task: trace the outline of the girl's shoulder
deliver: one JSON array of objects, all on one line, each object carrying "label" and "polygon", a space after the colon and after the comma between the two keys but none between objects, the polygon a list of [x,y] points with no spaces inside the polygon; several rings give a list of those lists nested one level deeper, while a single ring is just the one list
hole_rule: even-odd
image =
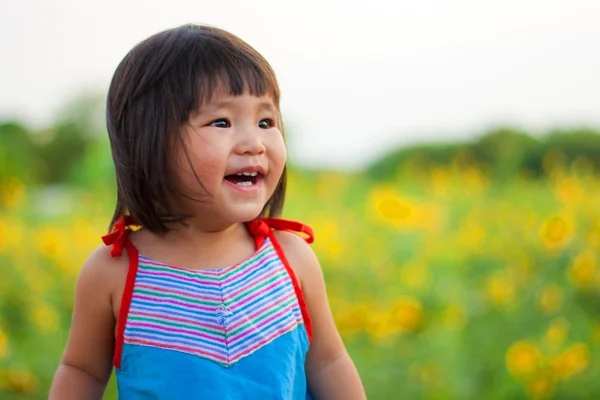
[{"label": "girl's shoulder", "polygon": [[294,261],[301,262],[309,261],[316,257],[314,252],[310,244],[306,239],[296,232],[285,230],[274,230],[274,235],[291,264]]},{"label": "girl's shoulder", "polygon": [[[295,230],[281,229],[274,228],[274,235],[292,269],[298,278],[303,289],[316,277],[321,276],[321,268],[317,257],[311,246],[313,239],[313,234],[309,227],[291,220],[290,222],[299,224],[308,229],[308,232]],[[302,236],[303,232],[309,236]]]},{"label": "girl's shoulder", "polygon": [[95,271],[99,274],[103,274],[107,273],[112,275],[113,274],[124,269],[127,270],[129,263],[129,256],[128,252],[124,251],[118,257],[114,255],[113,247],[105,244],[100,244],[97,248],[93,250],[85,261],[82,269],[86,268]]},{"label": "girl's shoulder", "polygon": [[128,269],[129,262],[127,253],[125,251],[122,257],[113,257],[111,254],[111,246],[100,245],[90,254],[84,263],[79,273],[78,281],[85,286],[88,286],[99,295],[108,296],[112,303],[112,298],[124,284]]}]

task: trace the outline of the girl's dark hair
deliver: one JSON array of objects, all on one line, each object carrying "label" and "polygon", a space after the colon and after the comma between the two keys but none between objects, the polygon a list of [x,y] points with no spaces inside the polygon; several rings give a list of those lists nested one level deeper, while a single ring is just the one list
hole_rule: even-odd
[{"label": "girl's dark hair", "polygon": [[[133,223],[138,224],[157,234],[168,233],[170,224],[183,222],[188,216],[173,207],[173,196],[182,194],[173,184],[169,158],[172,145],[181,145],[189,162],[189,156],[179,129],[201,105],[210,100],[216,90],[222,88],[230,95],[240,95],[246,92],[257,96],[270,95],[278,111],[280,93],[274,72],[266,60],[255,50],[236,36],[223,30],[208,26],[186,25],[156,34],[134,47],[118,65],[108,91],[106,118],[117,181],[117,204],[109,228],[124,214],[129,214]],[[261,216],[279,216],[283,207],[286,182],[286,168],[273,194],[262,211]],[[283,133],[280,114],[278,124]]]}]

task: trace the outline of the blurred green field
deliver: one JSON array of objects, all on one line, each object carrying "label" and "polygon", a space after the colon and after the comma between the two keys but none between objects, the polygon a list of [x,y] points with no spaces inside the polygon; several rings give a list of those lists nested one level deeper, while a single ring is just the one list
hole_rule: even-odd
[{"label": "blurred green field", "polygon": [[[417,173],[399,169],[396,179],[380,184],[357,174],[292,170],[284,216],[311,224],[317,233],[314,247],[325,271],[331,303],[338,327],[363,379],[369,399],[600,399],[600,269],[598,257],[600,246],[600,180],[593,175],[556,167],[540,180],[523,177],[491,182],[476,166],[446,166]],[[72,308],[74,283],[83,260],[100,243],[113,207],[113,191],[100,185],[85,189],[72,187],[36,189],[16,178],[4,180],[0,188],[0,263],[3,267],[0,282],[0,399],[44,399],[65,344]],[[105,399],[117,399],[112,382]]]}]

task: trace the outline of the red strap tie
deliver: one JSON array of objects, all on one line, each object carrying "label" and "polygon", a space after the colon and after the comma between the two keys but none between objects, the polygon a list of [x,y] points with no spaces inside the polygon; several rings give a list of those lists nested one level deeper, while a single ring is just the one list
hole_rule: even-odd
[{"label": "red strap tie", "polygon": [[114,225],[114,228],[112,232],[102,237],[103,242],[107,245],[112,245],[110,252],[111,257],[121,256],[124,248],[128,239],[127,230],[128,225],[125,216],[121,216]]},{"label": "red strap tie", "polygon": [[250,230],[255,236],[264,237],[268,237],[272,229],[295,232],[296,233],[304,233],[306,236],[302,238],[310,245],[314,240],[314,234],[312,229],[308,226],[296,221],[294,221],[276,218],[262,218],[248,222],[248,226]]},{"label": "red strap tie", "polygon": [[261,219],[256,219],[258,220],[253,220],[248,222],[247,225],[251,233],[255,236],[263,237],[267,237],[269,234],[271,230],[267,224]]}]

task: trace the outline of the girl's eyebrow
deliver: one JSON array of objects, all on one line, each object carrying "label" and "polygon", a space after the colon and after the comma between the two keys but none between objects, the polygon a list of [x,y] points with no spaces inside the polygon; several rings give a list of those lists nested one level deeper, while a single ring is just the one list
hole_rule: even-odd
[{"label": "girl's eyebrow", "polygon": [[[222,101],[211,103],[205,107],[202,113],[209,113],[218,111],[229,107],[232,102],[230,99]],[[266,111],[276,113],[277,111],[273,103],[269,101],[261,101],[257,106],[258,111]]]},{"label": "girl's eyebrow", "polygon": [[276,110],[274,106],[271,102],[265,101],[266,102],[261,102],[258,107],[259,110],[262,111],[267,111],[271,112],[276,113]]}]

